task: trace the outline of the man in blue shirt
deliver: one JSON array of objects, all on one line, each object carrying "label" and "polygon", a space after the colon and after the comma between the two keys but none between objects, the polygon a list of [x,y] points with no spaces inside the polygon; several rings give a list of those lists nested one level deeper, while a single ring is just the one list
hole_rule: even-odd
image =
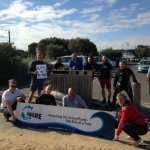
[{"label": "man in blue shirt", "polygon": [[78,54],[74,53],[72,54],[72,58],[69,62],[69,68],[73,70],[83,70],[83,63],[78,57],[77,59],[77,55]]}]

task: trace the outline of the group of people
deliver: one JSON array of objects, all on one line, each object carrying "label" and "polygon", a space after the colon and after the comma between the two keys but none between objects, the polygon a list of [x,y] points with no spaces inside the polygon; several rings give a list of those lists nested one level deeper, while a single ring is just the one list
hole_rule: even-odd
[{"label": "group of people", "polygon": [[[119,68],[116,73],[113,86],[114,86],[115,92],[114,92],[112,105],[116,105],[116,100],[120,107],[120,111],[116,113],[117,128],[116,135],[114,140],[119,140],[119,136],[122,130],[130,136],[134,141],[133,146],[137,146],[143,142],[139,135],[145,135],[148,131],[148,125],[145,119],[144,115],[142,115],[135,106],[133,100],[132,87],[131,89],[130,77],[131,75],[134,84],[137,84],[137,81],[133,72],[130,68],[127,68],[125,62],[121,61],[119,63]],[[69,67],[73,69],[82,70],[82,69],[87,70],[92,70],[94,78],[94,72],[98,70],[98,78],[102,89],[102,93],[103,99],[102,103],[106,103],[106,101],[110,104],[111,94],[111,89],[112,67],[108,61],[106,56],[102,56],[102,62],[99,66],[95,63],[92,56],[88,56],[86,64],[82,64],[82,62],[79,58],[78,60],[75,52],[72,56],[72,60],[70,60]],[[36,69],[36,65],[45,64],[42,60],[42,54],[39,50],[36,55],[36,59],[31,64],[29,68],[29,73],[31,76],[30,92],[29,95],[28,103],[31,103],[35,91],[37,91],[38,97],[36,101],[37,104],[57,105],[55,98],[51,93],[52,89],[52,85],[48,84],[44,89],[44,93],[42,95],[41,92],[43,89],[44,79],[37,79],[37,75],[38,71]],[[17,102],[25,102],[26,98],[24,94],[17,88],[17,81],[12,78],[9,82],[9,89],[3,92],[2,99],[1,108],[4,114],[5,119],[8,121],[11,116],[13,123],[16,119],[14,111],[16,108]],[[88,107],[86,103],[80,96],[75,93],[75,89],[73,87],[69,87],[68,92],[62,99],[62,103],[64,107],[86,108],[87,109]],[[59,64],[60,60],[58,59],[57,65],[54,66],[56,70],[63,66]],[[150,82],[150,68],[147,76]],[[124,91],[129,94],[129,99],[125,94],[121,92]],[[105,89],[106,87],[108,99],[106,100]]]},{"label": "group of people", "polygon": [[[101,64],[96,64],[98,63],[94,62],[93,56],[89,55],[87,58],[87,62],[84,64],[81,62],[83,61],[78,58],[77,59],[77,54],[75,53],[72,54],[72,58],[69,62],[68,68],[69,68],[72,70],[91,70],[93,74],[92,75],[92,79],[94,79],[94,73],[97,72],[98,74],[98,79],[100,83],[101,89],[101,93],[103,98],[102,103],[104,103],[108,102],[109,105],[115,108],[116,100],[116,95],[123,90],[125,90],[128,94],[130,98],[131,101],[133,101],[133,97],[132,88],[130,80],[130,77],[132,77],[133,83],[135,86],[137,83],[137,81],[135,76],[132,70],[131,69],[126,67],[126,63],[124,61],[120,61],[119,64],[119,68],[116,73],[114,80],[113,87],[114,91],[112,103],[111,100],[111,88],[112,70],[112,66],[109,62],[106,56],[102,56],[102,60]],[[56,70],[63,66],[63,64],[61,62],[60,58],[57,58],[56,64],[54,65],[53,69]],[[106,96],[106,92],[107,94],[107,99]]]}]

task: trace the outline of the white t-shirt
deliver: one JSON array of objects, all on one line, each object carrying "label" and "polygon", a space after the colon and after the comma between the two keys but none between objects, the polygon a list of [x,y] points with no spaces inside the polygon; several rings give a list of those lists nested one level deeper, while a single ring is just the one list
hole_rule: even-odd
[{"label": "white t-shirt", "polygon": [[5,91],[4,92],[2,96],[1,109],[4,109],[2,108],[7,107],[6,102],[6,100],[10,102],[11,106],[12,105],[16,102],[17,96],[21,96],[22,94],[20,90],[16,88],[14,92],[15,93],[11,93],[9,89]]}]

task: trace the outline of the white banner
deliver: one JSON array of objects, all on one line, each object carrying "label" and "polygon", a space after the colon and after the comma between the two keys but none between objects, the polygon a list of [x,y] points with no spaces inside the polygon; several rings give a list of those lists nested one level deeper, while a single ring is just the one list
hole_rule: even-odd
[{"label": "white banner", "polygon": [[36,65],[36,69],[38,73],[37,74],[37,79],[46,79],[47,77],[47,69],[46,65]]},{"label": "white banner", "polygon": [[18,103],[16,113],[17,120],[16,125],[21,126],[40,128],[51,129],[57,130],[60,129],[65,131],[83,134],[89,135],[97,137],[100,137],[111,140],[114,138],[115,125],[115,121],[113,113],[109,112],[100,111],[87,109],[73,108],[57,106],[44,105],[34,104],[22,103]]}]

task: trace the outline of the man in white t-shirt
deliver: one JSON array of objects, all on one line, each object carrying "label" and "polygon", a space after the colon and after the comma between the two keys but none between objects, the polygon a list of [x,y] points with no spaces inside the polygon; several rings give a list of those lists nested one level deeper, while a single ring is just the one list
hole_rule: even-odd
[{"label": "man in white t-shirt", "polygon": [[12,121],[13,123],[16,119],[14,112],[15,108],[16,110],[17,102],[25,102],[25,98],[26,98],[24,94],[23,93],[22,94],[20,90],[16,88],[17,84],[16,80],[12,79],[10,80],[9,81],[9,89],[8,89],[5,91],[4,92],[2,96],[1,108],[3,113],[4,113],[4,118],[5,116],[6,121],[9,121],[9,117],[13,116],[12,117]]}]

